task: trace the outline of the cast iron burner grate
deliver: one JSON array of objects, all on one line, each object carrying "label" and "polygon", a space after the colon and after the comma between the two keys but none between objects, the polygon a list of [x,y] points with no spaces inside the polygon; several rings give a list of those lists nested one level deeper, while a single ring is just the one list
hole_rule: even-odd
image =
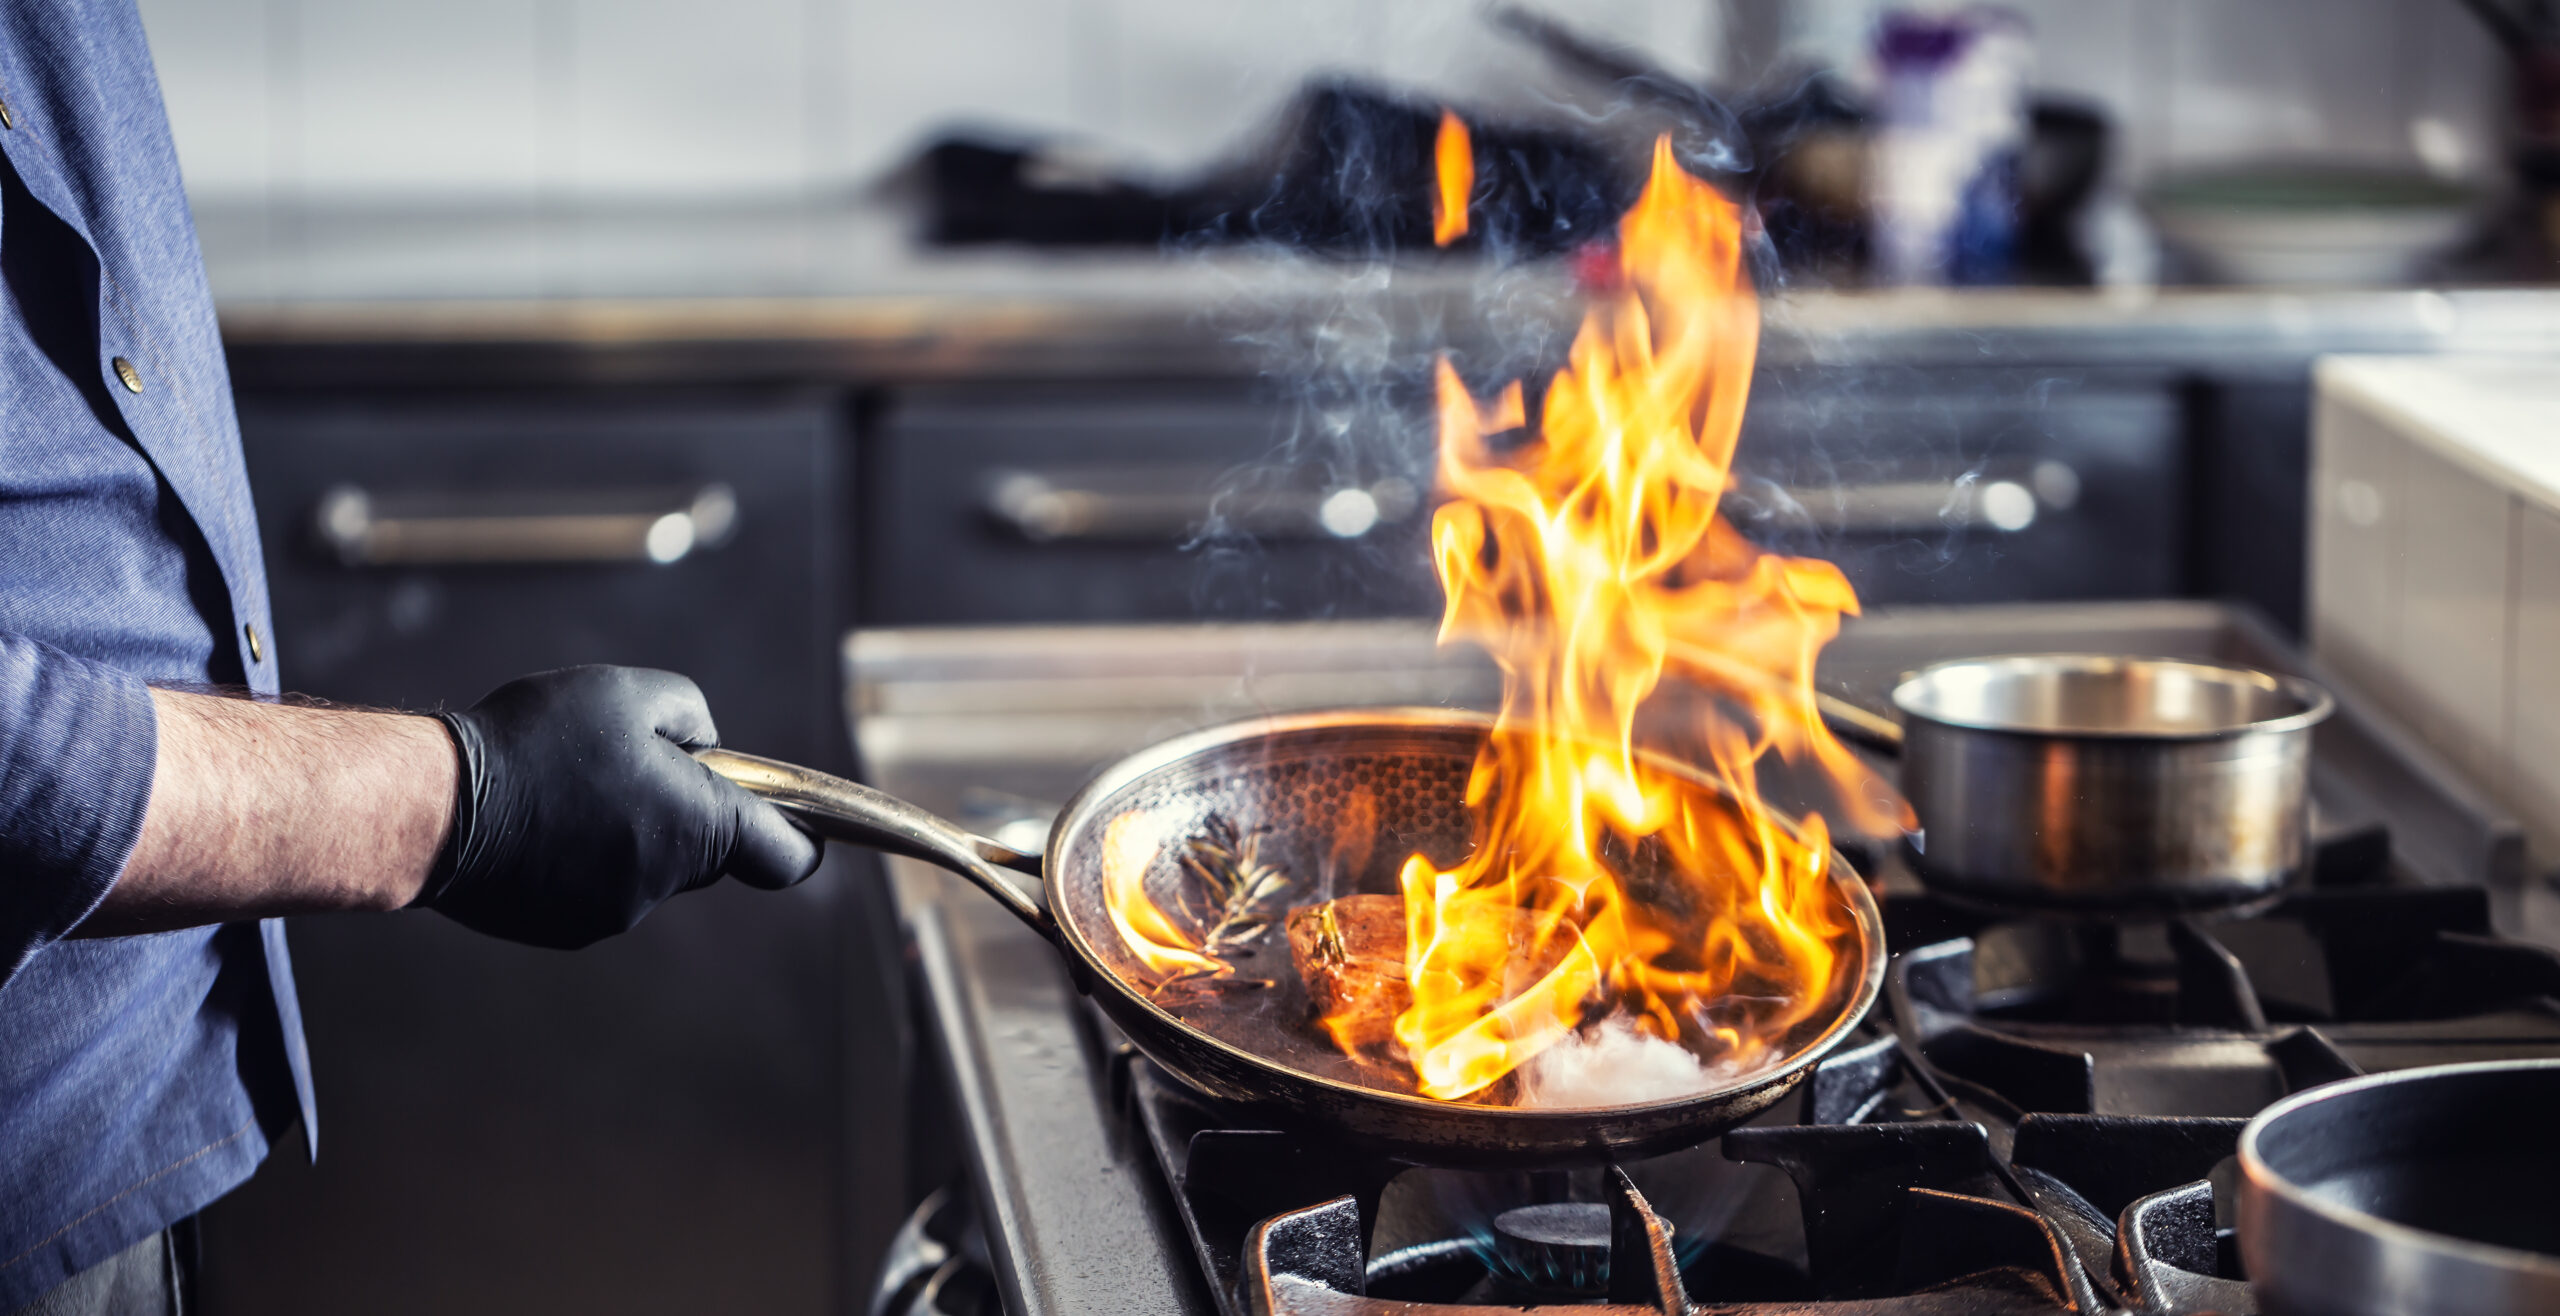
[{"label": "cast iron burner grate", "polygon": [[2379,886],[2299,892],[2253,918],[2144,924],[1998,919],[1900,892],[1885,903],[1895,954],[1881,1016],[1818,1066],[1795,1098],[1721,1141],[1721,1161],[1782,1171],[1785,1184],[1750,1192],[1712,1237],[1685,1237],[1638,1188],[1695,1175],[1701,1163],[1661,1161],[1584,1176],[1519,1176],[1539,1199],[1495,1213],[1469,1234],[1372,1249],[1390,1182],[1412,1169],[1309,1135],[1240,1125],[1131,1056],[1121,1077],[1225,1316],[1441,1316],[1548,1309],[1861,1316],[2136,1311],[2163,1316],[2256,1311],[2216,1202],[2245,1117],[2290,1091],[2363,1072],[2476,1059],[2560,1056],[2560,954],[2493,935],[2484,890]]}]

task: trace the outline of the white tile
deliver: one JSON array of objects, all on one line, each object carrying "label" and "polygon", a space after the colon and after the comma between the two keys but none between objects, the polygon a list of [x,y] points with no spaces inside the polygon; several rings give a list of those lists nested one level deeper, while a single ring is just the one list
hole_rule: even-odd
[{"label": "white tile", "polygon": [[268,0],[143,0],[141,7],[182,167],[191,195],[233,201],[262,200],[268,186],[273,149],[270,109]]},{"label": "white tile", "polygon": [[2176,0],[2150,8],[2172,24],[2174,104],[2163,154],[2181,165],[2281,155],[2396,157],[2405,154],[2405,122],[2400,108],[2404,51],[2399,0]]},{"label": "white tile", "polygon": [[2494,790],[2501,785],[2509,732],[2506,703],[2515,504],[2510,494],[2428,450],[2412,447],[2403,454],[2401,496],[2403,502],[2399,670],[2416,699],[2413,721],[2421,735]]},{"label": "white tile", "polygon": [[2419,127],[2430,121],[2448,133],[2460,156],[2459,174],[2477,178],[2496,178],[2504,174],[2504,124],[2508,117],[2508,79],[2505,56],[2484,28],[2459,5],[2437,0],[2400,0],[2406,33],[2403,112],[2412,131],[2437,132],[2438,127]]},{"label": "white tile", "polygon": [[2314,648],[2349,677],[2371,682],[2397,669],[2402,560],[2400,531],[2405,520],[2402,472],[2405,441],[2376,422],[2369,412],[2325,394],[2316,401],[2313,427],[2312,506],[2309,522],[2309,614]]},{"label": "white tile", "polygon": [[304,0],[299,9],[299,186],[305,196],[428,195],[468,201],[531,201],[536,178],[535,0],[446,0],[427,6],[404,0]]},{"label": "white tile", "polygon": [[1377,57],[1360,35],[1375,26],[1375,17],[1357,0],[1323,0],[1287,7],[1237,0],[1087,0],[1085,21],[1090,25],[1078,42],[1074,107],[1079,128],[1161,169],[1193,168],[1232,152],[1247,137],[1258,134],[1317,69],[1354,74],[1371,71]]},{"label": "white tile", "polygon": [[2560,860],[2560,515],[2528,506],[2519,511],[2511,705],[2510,795],[2512,805],[2527,822],[2544,865]]},{"label": "white tile", "polygon": [[[1410,87],[1486,111],[1530,115],[1548,112],[1555,102],[1584,96],[1588,89],[1521,41],[1495,32],[1484,20],[1484,9],[1465,0],[1416,0],[1380,7],[1384,19],[1377,34],[1375,73],[1393,85]],[[1563,6],[1550,6],[1550,12],[1569,18],[1578,29],[1599,27]]]},{"label": "white tile", "polygon": [[846,44],[843,100],[846,117],[840,167],[856,178],[869,176],[907,156],[927,134],[950,124],[967,123],[1056,131],[1075,128],[1069,100],[1074,38],[1081,5],[1067,0],[945,0],[929,5],[850,0],[840,31]]},{"label": "white tile", "polygon": [[796,192],[811,174],[807,55],[808,6],[801,0],[728,0],[713,6],[690,0],[577,0],[572,21],[573,142],[567,164],[570,190],[587,198]]},{"label": "white tile", "polygon": [[2103,104],[2120,117],[2133,107],[2142,89],[2135,67],[2136,35],[2142,0],[2014,0],[2008,6],[2026,17],[2032,25],[2036,60],[2035,82],[2039,87],[2084,96]]}]

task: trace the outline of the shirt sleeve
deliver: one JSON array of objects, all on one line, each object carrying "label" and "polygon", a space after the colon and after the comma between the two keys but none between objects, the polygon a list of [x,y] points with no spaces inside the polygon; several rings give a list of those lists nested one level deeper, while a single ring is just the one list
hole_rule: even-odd
[{"label": "shirt sleeve", "polygon": [[0,992],[37,953],[69,932],[98,905],[121,872],[139,836],[154,777],[157,724],[148,688],[136,675],[17,635],[0,634]]}]

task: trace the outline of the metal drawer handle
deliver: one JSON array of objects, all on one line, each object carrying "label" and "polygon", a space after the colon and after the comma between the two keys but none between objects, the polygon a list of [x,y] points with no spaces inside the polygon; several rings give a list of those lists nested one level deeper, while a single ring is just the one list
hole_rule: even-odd
[{"label": "metal drawer handle", "polygon": [[347,566],[439,566],[589,563],[671,564],[724,543],[736,532],[737,504],[731,487],[711,482],[686,493],[642,490],[624,494],[565,495],[546,505],[515,499],[420,496],[381,499],[354,484],[333,487],[320,498],[313,521],[319,542]]},{"label": "metal drawer handle", "polygon": [[1370,484],[1242,489],[1219,494],[1217,473],[1180,470],[1049,472],[1009,469],[990,473],[983,505],[986,513],[1023,538],[1038,543],[1083,542],[1181,541],[1198,532],[1214,515],[1226,526],[1262,539],[1355,540],[1411,515],[1421,500],[1410,481],[1390,476]]},{"label": "metal drawer handle", "polygon": [[1965,481],[1897,481],[1808,488],[1739,485],[1727,494],[1727,506],[1739,523],[1821,531],[1833,535],[1923,535],[1958,530],[2016,533],[2030,529],[2047,511],[2066,511],[2077,502],[2081,484],[2075,471],[2058,461],[2046,460],[2023,472]]}]

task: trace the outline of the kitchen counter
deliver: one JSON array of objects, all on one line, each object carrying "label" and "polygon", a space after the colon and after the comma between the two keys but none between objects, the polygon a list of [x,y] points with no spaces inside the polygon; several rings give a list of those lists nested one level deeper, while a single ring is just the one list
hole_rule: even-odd
[{"label": "kitchen counter", "polygon": [[[1251,373],[1274,325],[1328,324],[1388,333],[1399,350],[1481,341],[1487,324],[1507,325],[1511,342],[1567,333],[1579,307],[1570,283],[1552,266],[1489,274],[1473,263],[1421,256],[1388,268],[1224,249],[1189,254],[916,248],[893,211],[853,203],[514,214],[423,207],[286,211],[205,206],[198,217],[211,279],[244,383],[398,382],[427,363],[511,382],[883,381],[1094,374],[1186,376]],[[2560,289],[2430,289],[1909,290],[1787,293],[1770,301],[1762,358],[1773,365],[1998,365],[2291,373],[2329,352],[2560,351]]]}]

